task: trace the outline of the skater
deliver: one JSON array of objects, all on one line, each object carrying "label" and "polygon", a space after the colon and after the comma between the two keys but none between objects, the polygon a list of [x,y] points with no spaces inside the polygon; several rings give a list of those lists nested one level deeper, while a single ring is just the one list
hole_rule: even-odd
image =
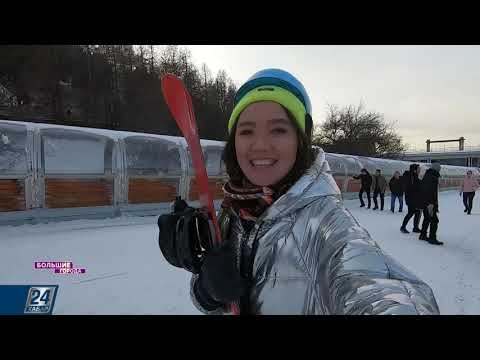
[{"label": "skater", "polygon": [[372,186],[374,190],[373,197],[374,202],[375,206],[372,210],[377,210],[378,208],[377,198],[379,194],[380,195],[381,205],[380,210],[383,211],[384,209],[384,197],[387,185],[385,177],[381,175],[381,171],[380,169],[376,169],[376,171],[375,175],[372,180]]},{"label": "skater", "polygon": [[400,172],[395,170],[394,175],[390,180],[389,182],[389,186],[391,193],[391,212],[394,213],[395,211],[395,203],[397,198],[399,203],[399,208],[398,212],[402,213],[403,207],[403,194],[404,190],[403,185],[403,180],[400,176]]},{"label": "skater", "polygon": [[371,207],[371,195],[370,191],[372,183],[372,177],[368,171],[366,168],[362,169],[360,174],[356,176],[352,176],[352,178],[357,180],[361,179],[361,187],[358,195],[360,200],[361,206],[359,207],[365,207],[365,204],[363,198],[363,193],[366,193],[368,202],[368,209],[372,208]]},{"label": "skater", "polygon": [[405,191],[405,201],[408,207],[408,212],[404,218],[401,226],[400,231],[404,233],[409,233],[406,227],[410,219],[414,216],[414,224],[412,232],[417,233],[421,232],[419,226],[421,215],[421,206],[420,181],[418,177],[420,170],[419,164],[411,164],[408,171],[405,171],[402,177],[403,182]]},{"label": "skater", "polygon": [[225,198],[221,206],[219,219],[223,239],[222,246],[209,247],[210,232],[201,216],[195,216],[195,222],[190,221],[190,215],[198,212],[182,203],[173,214],[159,217],[160,245],[169,262],[192,271],[191,288],[192,301],[200,311],[210,314],[228,313],[228,303],[239,299],[241,314],[438,314],[439,310],[431,288],[383,252],[341,203],[339,190],[329,171],[324,152],[320,149],[315,154],[311,145],[312,118],[309,98],[302,84],[290,74],[282,70],[268,69],[256,73],[238,90],[228,125],[229,134],[223,156],[230,180],[224,187]]},{"label": "skater", "polygon": [[468,170],[466,175],[462,181],[460,187],[460,197],[463,192],[463,203],[465,207],[464,212],[470,215],[472,210],[473,205],[473,201],[475,194],[475,192],[479,187],[478,181],[472,177],[472,171]]},{"label": "skater", "polygon": [[[439,210],[438,205],[438,189],[441,166],[439,163],[432,163],[430,168],[426,172],[421,182],[421,194],[424,218],[419,239],[427,241],[431,244],[436,245],[443,245],[443,242],[438,241],[436,236],[439,222],[438,214]],[[427,235],[428,229],[430,230],[428,237]]]}]

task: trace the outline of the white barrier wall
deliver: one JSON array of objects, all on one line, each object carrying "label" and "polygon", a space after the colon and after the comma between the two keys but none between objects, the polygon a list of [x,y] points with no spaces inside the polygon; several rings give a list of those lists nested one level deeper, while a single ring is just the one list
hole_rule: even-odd
[{"label": "white barrier wall", "polygon": [[17,211],[24,211],[31,208],[31,191],[32,187],[31,180],[31,160],[32,150],[29,145],[29,138],[26,126],[22,124],[8,123],[0,123],[0,212]]},{"label": "white barrier wall", "polygon": [[[118,216],[122,214],[153,215],[168,211],[171,201],[177,196],[187,199],[194,206],[198,205],[198,192],[188,148],[184,138],[149,134],[23,122],[16,122],[0,120],[0,224],[18,224],[30,222]],[[335,180],[345,198],[355,197],[360,187],[360,181],[351,178],[366,167],[373,175],[377,168],[381,169],[388,182],[397,169],[401,174],[410,167],[411,162],[327,153],[326,157]],[[224,143],[217,141],[201,140],[209,180],[209,187],[218,206],[223,196],[222,188],[228,177],[221,159]],[[456,188],[468,169],[473,170],[475,177],[480,175],[478,169],[450,166],[442,166],[440,185],[441,189]],[[429,166],[421,163],[421,178]]]}]

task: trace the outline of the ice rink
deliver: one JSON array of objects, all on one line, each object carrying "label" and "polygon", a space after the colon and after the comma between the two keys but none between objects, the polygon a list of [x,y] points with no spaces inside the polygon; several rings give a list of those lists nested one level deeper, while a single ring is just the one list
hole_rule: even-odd
[{"label": "ice rink", "polygon": [[[59,288],[53,314],[200,314],[191,303],[189,296],[189,273],[168,264],[163,258],[157,244],[158,231],[155,217],[123,217],[114,219],[98,220],[82,220],[34,225],[0,226],[0,284],[58,284]],[[480,201],[477,193],[471,216],[464,214],[461,198],[455,190],[440,194],[440,220],[438,238],[445,246],[434,246],[418,239],[418,234],[402,234],[399,230],[404,214],[390,212],[390,197],[385,198],[385,208],[383,212],[360,208],[358,200],[346,200],[345,205],[359,222],[369,231],[373,238],[381,247],[431,286],[435,294],[442,314],[480,314],[480,213]],[[72,261],[75,267],[86,268],[85,274],[56,274],[50,269],[34,269],[34,263],[40,261]],[[411,231],[413,218],[407,227]]]}]

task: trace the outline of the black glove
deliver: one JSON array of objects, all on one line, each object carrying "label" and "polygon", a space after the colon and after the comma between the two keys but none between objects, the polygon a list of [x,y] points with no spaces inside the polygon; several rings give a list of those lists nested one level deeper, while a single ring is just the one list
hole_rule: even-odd
[{"label": "black glove", "polygon": [[213,247],[213,233],[211,223],[207,215],[204,211],[190,207],[184,200],[177,198],[174,203],[173,209],[173,213],[162,215],[158,218],[159,234],[159,246],[162,253],[167,261],[174,266],[183,268],[195,274],[199,273],[205,253]]},{"label": "black glove", "polygon": [[194,288],[194,292],[199,303],[207,310],[213,310],[223,305],[240,299],[247,291],[247,281],[241,277],[238,264],[239,260],[238,258],[239,254],[233,241],[227,240],[219,247],[213,249],[205,256],[199,277],[196,282]]}]

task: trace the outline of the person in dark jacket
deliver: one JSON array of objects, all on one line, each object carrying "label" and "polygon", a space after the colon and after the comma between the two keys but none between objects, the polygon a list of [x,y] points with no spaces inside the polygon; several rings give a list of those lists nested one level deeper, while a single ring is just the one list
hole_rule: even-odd
[{"label": "person in dark jacket", "polygon": [[393,176],[389,182],[389,186],[391,193],[391,212],[394,213],[395,207],[395,202],[397,198],[399,202],[399,212],[402,212],[403,208],[403,196],[404,190],[402,180],[400,176],[400,172],[399,171],[395,171]]},{"label": "person in dark jacket", "polygon": [[[426,172],[421,182],[421,197],[423,209],[424,220],[423,220],[421,232],[419,238],[421,240],[425,240],[434,245],[443,245],[443,242],[438,241],[436,236],[439,220],[437,213],[438,213],[438,187],[440,174],[439,174],[441,167],[439,163],[432,163],[431,167]],[[427,231],[430,226],[429,236],[427,238]]]},{"label": "person in dark jacket", "polygon": [[360,179],[361,181],[361,187],[359,193],[359,197],[361,204],[360,208],[365,206],[365,204],[363,199],[363,195],[364,191],[367,195],[368,203],[368,207],[370,210],[371,204],[371,195],[370,190],[372,183],[372,177],[366,168],[362,169],[360,175],[356,176],[353,176],[353,179]]},{"label": "person in dark jacket", "polygon": [[419,171],[420,173],[420,168],[418,164],[411,164],[409,170],[410,171],[405,171],[402,177],[403,181],[405,196],[405,201],[408,207],[408,212],[405,217],[403,221],[401,226],[400,231],[404,233],[409,233],[406,227],[410,219],[414,216],[414,221],[413,232],[417,233],[421,232],[419,225],[421,216],[421,212],[420,195],[420,181],[418,177]]},{"label": "person in dark jacket", "polygon": [[382,212],[384,209],[384,197],[387,186],[387,183],[385,177],[381,174],[381,170],[380,169],[376,169],[375,177],[374,175],[372,178],[373,198],[375,206],[373,209],[374,210],[378,209],[378,205],[377,198],[379,194],[380,196],[381,204],[380,208]]}]

